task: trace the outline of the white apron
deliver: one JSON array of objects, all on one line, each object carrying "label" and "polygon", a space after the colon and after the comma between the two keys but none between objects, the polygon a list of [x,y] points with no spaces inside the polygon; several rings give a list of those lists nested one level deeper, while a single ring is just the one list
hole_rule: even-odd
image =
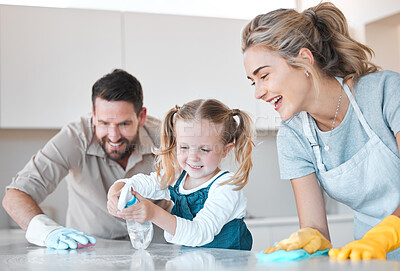
[{"label": "white apron", "polygon": [[400,160],[380,139],[372,130],[367,123],[348,86],[344,84],[342,78],[336,78],[343,87],[348,97],[356,115],[366,132],[369,138],[368,142],[350,159],[337,167],[327,171],[322,161],[320,147],[317,143],[316,132],[311,125],[310,116],[304,111],[300,113],[303,125],[303,130],[312,147],[315,156],[320,177],[319,182],[327,194],[334,199],[351,207],[354,211],[354,235],[355,239],[360,239],[370,229],[377,224],[384,218],[392,214],[400,204]]}]

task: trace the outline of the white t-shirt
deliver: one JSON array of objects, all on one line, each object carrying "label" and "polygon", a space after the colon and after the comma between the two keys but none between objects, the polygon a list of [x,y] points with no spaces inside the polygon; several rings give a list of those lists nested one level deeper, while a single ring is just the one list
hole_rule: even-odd
[{"label": "white t-shirt", "polygon": [[[390,71],[383,71],[366,75],[360,78],[356,84],[354,93],[356,101],[362,112],[368,124],[383,142],[396,156],[400,157],[395,135],[400,131],[400,74]],[[280,170],[282,179],[292,179],[302,177],[315,172],[319,179],[319,174],[315,157],[310,144],[304,134],[300,116],[297,114],[287,121],[283,122],[277,137],[277,144]],[[318,143],[321,147],[322,162],[326,167],[327,171],[342,164],[348,160],[362,148],[369,139],[357,117],[352,106],[349,105],[346,115],[341,124],[332,131],[323,132],[317,126],[315,122],[311,122],[316,131]],[[330,151],[324,151],[324,144],[329,142]]]}]

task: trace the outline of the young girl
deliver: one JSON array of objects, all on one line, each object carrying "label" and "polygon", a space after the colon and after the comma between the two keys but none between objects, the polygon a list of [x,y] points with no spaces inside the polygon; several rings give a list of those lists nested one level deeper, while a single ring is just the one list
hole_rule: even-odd
[{"label": "young girl", "polygon": [[[161,135],[161,147],[156,151],[157,157],[157,171],[149,175],[139,174],[129,179],[118,180],[111,187],[108,193],[108,210],[113,215],[128,220],[132,220],[142,223],[149,220],[164,230],[164,235],[167,241],[179,245],[250,250],[252,246],[252,237],[243,219],[246,209],[246,199],[241,189],[246,185],[252,165],[251,154],[253,146],[253,123],[248,114],[237,109],[232,110],[217,100],[195,100],[185,104],[181,108],[177,106],[169,111],[163,121]],[[119,211],[117,207],[118,198],[121,189],[124,185],[131,186],[139,203]],[[234,146],[236,160],[240,166],[235,174],[219,169],[220,162]],[[173,200],[174,204],[170,214],[145,198]]]}]

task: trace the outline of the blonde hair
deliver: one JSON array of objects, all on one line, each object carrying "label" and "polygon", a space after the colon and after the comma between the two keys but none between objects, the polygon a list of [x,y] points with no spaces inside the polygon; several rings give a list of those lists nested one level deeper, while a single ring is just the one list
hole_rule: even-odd
[{"label": "blonde hair", "polygon": [[[234,142],[235,152],[235,158],[239,165],[239,167],[232,178],[222,184],[230,184],[238,186],[235,190],[241,190],[246,184],[248,180],[250,171],[253,166],[251,156],[253,147],[254,127],[252,120],[248,114],[238,109],[231,109],[219,101],[214,99],[205,100],[199,99],[184,104],[181,108],[177,106],[169,110],[163,121],[161,131],[161,142],[160,147],[154,151],[157,156],[157,174],[160,178],[161,182],[161,187],[165,188],[172,184],[176,179],[177,170],[180,171],[181,169],[177,161],[176,146],[175,124],[177,120],[182,120],[186,121],[195,120],[206,120],[215,125],[222,125],[221,139],[224,145]],[[238,116],[239,122],[233,117]]]},{"label": "blonde hair", "polygon": [[[272,51],[284,58],[292,67],[302,67],[307,69],[311,73],[315,85],[318,91],[318,84],[320,79],[319,72],[323,75],[332,77],[337,76],[344,78],[344,83],[352,77],[355,83],[363,75],[377,71],[379,67],[369,61],[374,53],[372,49],[358,42],[350,37],[346,19],[342,12],[331,3],[325,2],[305,10],[301,13],[290,9],[279,9],[265,14],[259,15],[246,25],[242,34],[242,52],[245,52],[249,47],[260,46]],[[301,48],[307,48],[312,52],[317,69],[307,62],[297,57]]]}]

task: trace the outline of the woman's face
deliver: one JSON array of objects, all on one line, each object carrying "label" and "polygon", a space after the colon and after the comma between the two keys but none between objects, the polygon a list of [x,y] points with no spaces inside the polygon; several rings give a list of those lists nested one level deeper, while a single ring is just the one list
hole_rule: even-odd
[{"label": "woman's face", "polygon": [[259,47],[249,47],[244,53],[244,64],[247,76],[251,81],[255,88],[255,97],[271,104],[278,113],[284,122],[301,111],[306,110],[307,106],[314,100],[310,90],[312,83],[311,78],[307,78],[305,69],[301,68],[296,69],[292,67],[279,55],[267,49]]}]

